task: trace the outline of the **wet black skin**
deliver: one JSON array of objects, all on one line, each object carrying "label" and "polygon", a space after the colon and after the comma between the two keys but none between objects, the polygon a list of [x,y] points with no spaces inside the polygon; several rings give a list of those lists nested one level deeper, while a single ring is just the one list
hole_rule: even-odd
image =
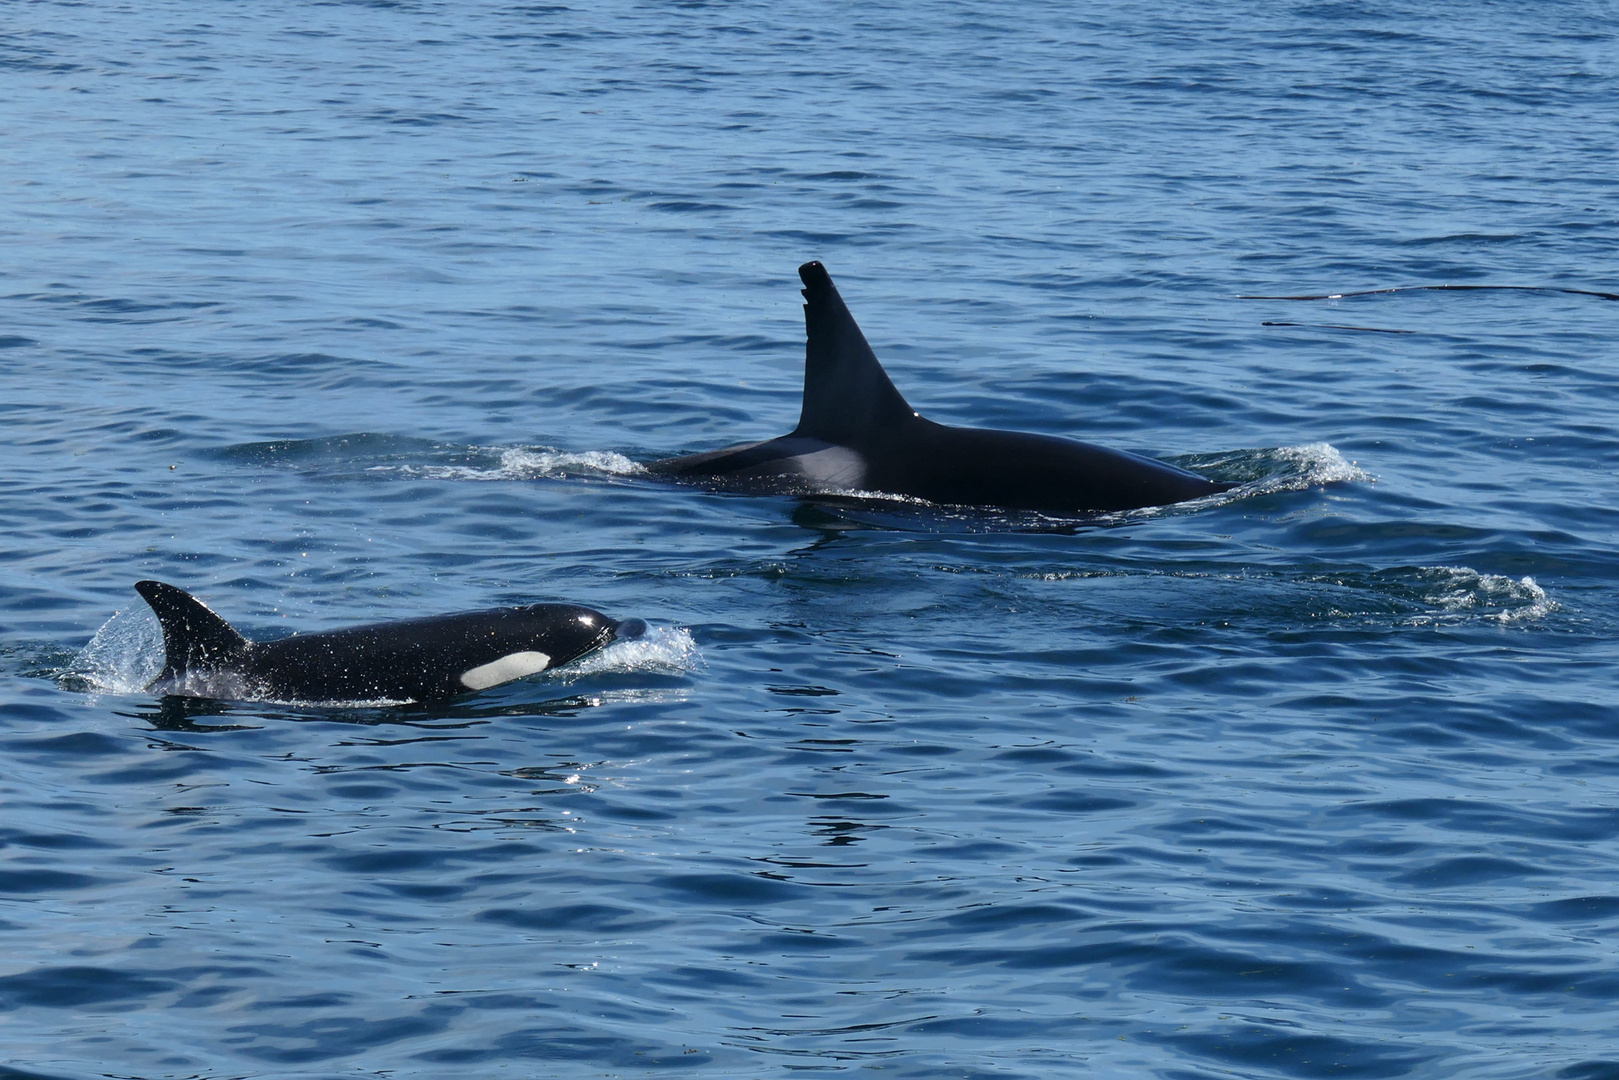
[{"label": "wet black skin", "polygon": [[237,684],[251,696],[290,701],[433,701],[470,692],[461,679],[466,672],[519,652],[542,652],[549,657],[548,671],[619,638],[640,636],[646,625],[637,619],[620,622],[590,608],[567,604],[537,604],[365,625],[262,642],[250,642],[210,609],[181,589],[159,582],[142,580],[135,587],[157,615],[164,634],[166,665],[154,688]]},{"label": "wet black skin", "polygon": [[810,262],[798,269],[804,286],[807,339],[803,408],[797,429],[780,438],[655,462],[647,467],[656,475],[700,481],[711,487],[794,492],[856,490],[919,498],[938,503],[1058,513],[1102,513],[1175,503],[1220,493],[1233,487],[1159,461],[1076,440],[1041,434],[941,425],[918,415],[892,384],[820,262]]}]

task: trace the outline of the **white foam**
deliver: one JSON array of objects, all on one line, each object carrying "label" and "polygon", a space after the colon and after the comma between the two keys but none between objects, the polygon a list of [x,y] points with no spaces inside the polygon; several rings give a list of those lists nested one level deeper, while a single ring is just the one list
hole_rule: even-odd
[{"label": "white foam", "polygon": [[1333,483],[1370,481],[1374,478],[1353,462],[1347,461],[1330,443],[1320,442],[1293,447],[1278,447],[1274,454],[1280,459],[1296,466],[1296,480],[1304,487]]},{"label": "white foam", "polygon": [[640,637],[612,642],[607,647],[586,656],[559,670],[558,676],[564,678],[606,673],[650,672],[668,674],[684,674],[701,667],[703,663],[700,651],[689,631],[683,628],[650,627]]},{"label": "white foam", "polygon": [[1424,592],[1424,599],[1447,615],[1479,616],[1506,623],[1543,617],[1561,606],[1531,577],[1513,578],[1506,575],[1484,574],[1467,567],[1425,567],[1421,570],[1432,577]]},{"label": "white foam", "polygon": [[645,467],[622,454],[607,451],[565,452],[549,448],[501,447],[471,447],[474,453],[499,454],[499,463],[491,467],[463,465],[384,465],[371,467],[371,472],[396,472],[433,479],[479,482],[563,478],[582,475],[631,476],[645,474]]},{"label": "white foam", "polygon": [[501,471],[517,474],[519,478],[538,477],[558,477],[588,472],[618,476],[640,475],[646,472],[645,467],[621,454],[607,451],[588,451],[580,453],[570,453],[548,449],[509,448],[501,450]]}]

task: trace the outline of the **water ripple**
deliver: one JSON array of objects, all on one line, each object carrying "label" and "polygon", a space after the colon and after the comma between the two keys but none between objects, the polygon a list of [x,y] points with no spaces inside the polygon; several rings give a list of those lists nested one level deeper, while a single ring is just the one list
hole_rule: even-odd
[{"label": "water ripple", "polygon": [[[272,11],[15,4],[0,40],[2,360],[0,584],[0,993],[7,1077],[443,1075],[446,1071],[754,1077],[881,1068],[885,1076],[1612,1077],[1619,753],[1612,683],[1619,629],[1610,469],[1619,449],[1612,265],[1612,14],[1598,5],[1400,9],[1337,2],[1228,12],[1195,5],[580,6],[383,1]],[[656,482],[638,462],[780,434],[797,422],[803,355],[797,262],[824,259],[898,386],[936,420],[1065,435],[1169,459],[1239,485],[1213,500],[1099,519],[1056,519],[861,497],[742,496]],[[152,696],[161,643],[130,582],[181,581],[261,636],[548,598],[583,602],[654,628],[562,672],[436,705],[317,705]]]}]

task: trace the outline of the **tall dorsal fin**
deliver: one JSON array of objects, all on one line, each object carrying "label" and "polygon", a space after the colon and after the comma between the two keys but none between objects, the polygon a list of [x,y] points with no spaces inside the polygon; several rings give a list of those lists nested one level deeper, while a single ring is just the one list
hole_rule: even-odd
[{"label": "tall dorsal fin", "polygon": [[178,587],[151,580],[136,582],[134,587],[156,614],[163,632],[166,661],[160,680],[182,677],[190,670],[212,668],[235,660],[248,648],[249,642],[223,619],[197,599]]},{"label": "tall dorsal fin", "polygon": [[841,445],[858,446],[876,429],[908,420],[917,414],[892,384],[821,263],[811,261],[798,268],[804,287],[807,338],[805,376],[801,417],[795,435],[810,436]]}]

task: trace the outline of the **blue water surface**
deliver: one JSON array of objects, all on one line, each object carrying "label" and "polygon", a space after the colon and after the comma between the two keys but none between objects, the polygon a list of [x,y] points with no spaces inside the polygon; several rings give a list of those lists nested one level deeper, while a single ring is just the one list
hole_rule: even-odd
[{"label": "blue water surface", "polygon": [[[22,1078],[637,1076],[1619,1078],[1619,571],[1619,301],[1619,172],[1619,19],[1609,3],[662,3],[34,3],[0,13],[0,1076]],[[1211,502],[1084,523],[880,502],[728,494],[654,482],[636,463],[783,433],[797,421],[804,344],[796,264],[823,259],[903,394],[934,420],[1075,436],[1189,465],[1243,486]],[[447,704],[380,707],[161,698],[141,690],[161,649],[131,584],[150,577],[184,586],[254,637],[506,604],[566,599],[653,624],[640,646]],[[1522,288],[1343,293],[1440,284]]]}]

